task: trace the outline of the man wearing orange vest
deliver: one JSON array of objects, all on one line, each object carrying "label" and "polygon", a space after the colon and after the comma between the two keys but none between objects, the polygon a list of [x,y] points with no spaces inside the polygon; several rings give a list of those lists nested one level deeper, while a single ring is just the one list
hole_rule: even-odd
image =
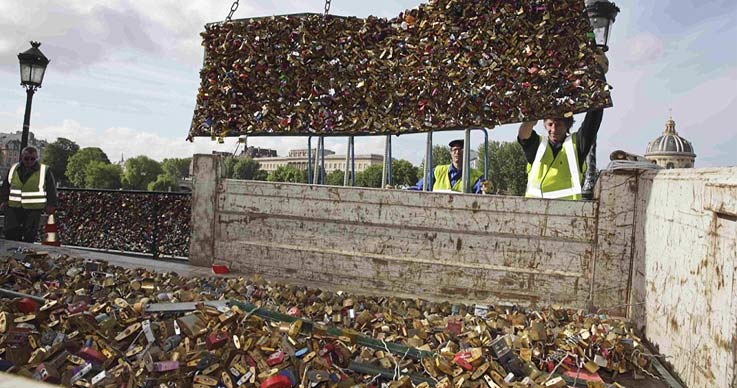
[{"label": "man wearing orange vest", "polygon": [[11,167],[0,188],[0,209],[5,211],[5,239],[34,243],[38,236],[41,213],[45,209],[49,214],[53,213],[58,201],[53,174],[48,166],[38,162],[38,150],[34,147],[30,146],[23,149],[20,163],[16,163]]}]

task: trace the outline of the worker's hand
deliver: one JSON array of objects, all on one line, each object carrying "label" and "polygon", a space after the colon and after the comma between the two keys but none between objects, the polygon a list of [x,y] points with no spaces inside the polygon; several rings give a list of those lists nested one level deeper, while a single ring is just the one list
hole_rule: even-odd
[{"label": "worker's hand", "polygon": [[529,139],[533,131],[533,127],[537,124],[537,120],[533,120],[535,121],[531,121],[523,122],[520,126],[518,133],[518,138],[522,140],[526,140]]},{"label": "worker's hand", "polygon": [[55,210],[55,207],[50,205],[47,205],[45,209],[47,214],[54,214]]},{"label": "worker's hand", "polygon": [[493,185],[491,181],[489,180],[482,180],[481,183],[481,189],[483,194],[492,194],[493,192]]},{"label": "worker's hand", "polygon": [[594,55],[597,64],[603,72],[605,75],[608,71],[609,62],[608,59],[604,53],[598,53]]}]

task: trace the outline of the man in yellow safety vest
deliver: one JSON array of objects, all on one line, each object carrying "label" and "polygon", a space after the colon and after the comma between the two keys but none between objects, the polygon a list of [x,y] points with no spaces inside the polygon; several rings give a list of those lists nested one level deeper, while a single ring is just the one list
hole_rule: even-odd
[{"label": "man in yellow safety vest", "polygon": [[58,201],[53,174],[48,166],[38,162],[38,150],[30,145],[22,150],[20,163],[16,163],[11,167],[0,188],[0,209],[5,211],[5,239],[28,242],[35,242],[38,236],[41,213],[44,209],[49,213],[53,213]]},{"label": "man in yellow safety vest", "polygon": [[528,177],[526,197],[539,198],[577,200],[582,198],[582,185],[583,175],[586,170],[585,159],[596,137],[603,115],[603,110],[599,109],[587,113],[579,132],[569,133],[574,121],[572,116],[560,118],[548,118],[544,120],[545,132],[547,136],[537,134],[533,129],[536,121],[525,122],[519,127],[518,142],[522,147],[528,163],[527,168]]},{"label": "man in yellow safety vest", "polygon": [[[446,165],[440,165],[436,166],[431,177],[432,187],[432,192],[456,192],[460,193],[462,190],[462,169],[464,146],[464,141],[460,139],[456,139],[449,143],[452,164]],[[479,194],[490,194],[493,188],[490,181],[484,180],[482,174],[475,169],[471,169],[470,174],[470,181],[472,185],[471,192]],[[410,190],[423,191],[424,179],[420,179],[416,185],[408,188]]]},{"label": "man in yellow safety vest", "polygon": [[[571,134],[570,130],[574,122],[572,114],[562,117],[545,118],[544,125],[547,136],[537,134],[533,129],[537,121],[524,122],[519,128],[518,141],[522,147],[528,163],[527,167],[528,179],[525,197],[575,200],[582,199],[582,187],[583,175],[586,169],[585,159],[595,141],[603,116],[603,109],[588,111],[579,130]],[[598,54],[594,57],[603,75],[608,71],[608,60],[604,54]]]}]

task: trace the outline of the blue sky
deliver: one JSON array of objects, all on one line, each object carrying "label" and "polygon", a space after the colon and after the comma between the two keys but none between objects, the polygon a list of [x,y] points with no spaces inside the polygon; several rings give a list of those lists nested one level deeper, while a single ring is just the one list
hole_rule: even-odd
[{"label": "blue sky", "polygon": [[[174,0],[0,0],[0,133],[21,130],[26,93],[19,85],[17,54],[29,48],[28,40],[40,40],[42,50],[51,60],[43,86],[34,97],[31,129],[37,136],[51,141],[60,136],[72,139],[82,146],[100,146],[112,160],[144,154],[157,159],[189,156],[196,152],[234,151],[235,138],[221,145],[200,137],[193,143],[185,142],[192,115],[203,55],[199,35],[205,23],[222,20],[230,9],[231,1],[203,0],[178,1]],[[661,134],[671,107],[678,132],[693,143],[697,156],[696,167],[737,165],[737,1],[660,0],[655,2],[616,1],[620,9],[610,42],[608,79],[613,88],[614,107],[606,110],[599,136],[599,165],[603,168],[610,152],[618,148],[642,155],[648,142]],[[332,0],[331,14],[392,17],[420,3],[409,0],[384,1]],[[234,18],[279,14],[323,11],[323,1],[242,1]],[[419,164],[424,152],[425,135],[404,135],[393,140],[394,156]],[[281,155],[291,148],[306,147],[306,138],[249,138],[248,144],[276,148]],[[363,137],[357,139],[357,153],[383,153],[384,137]],[[517,125],[505,125],[490,130],[491,140],[514,141]],[[340,153],[345,151],[345,138],[327,138],[326,146]],[[463,133],[436,133],[435,143],[445,143]],[[476,145],[483,140],[479,131],[472,138]]]}]

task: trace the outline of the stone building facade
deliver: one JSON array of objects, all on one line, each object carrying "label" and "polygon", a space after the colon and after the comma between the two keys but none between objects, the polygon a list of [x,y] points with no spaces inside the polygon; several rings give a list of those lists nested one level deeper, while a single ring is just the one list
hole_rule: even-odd
[{"label": "stone building facade", "polygon": [[[19,162],[20,159],[22,131],[18,131],[14,133],[0,133],[0,179],[4,179],[13,164]],[[39,158],[42,158],[44,149],[48,144],[48,142],[44,140],[36,139],[33,133],[29,132],[28,144],[31,146],[35,146],[39,151]]]},{"label": "stone building facade", "polygon": [[[258,161],[262,170],[270,173],[281,166],[289,165],[299,169],[307,169],[308,149],[297,149],[288,151],[288,156],[262,157],[253,158]],[[376,154],[355,154],[355,169],[357,173],[365,170],[372,165],[383,165],[383,156]],[[338,155],[333,151],[325,149],[325,172],[328,173],[339,170],[344,172],[346,155]],[[316,150],[312,149],[312,155],[313,159],[315,158]]]}]

